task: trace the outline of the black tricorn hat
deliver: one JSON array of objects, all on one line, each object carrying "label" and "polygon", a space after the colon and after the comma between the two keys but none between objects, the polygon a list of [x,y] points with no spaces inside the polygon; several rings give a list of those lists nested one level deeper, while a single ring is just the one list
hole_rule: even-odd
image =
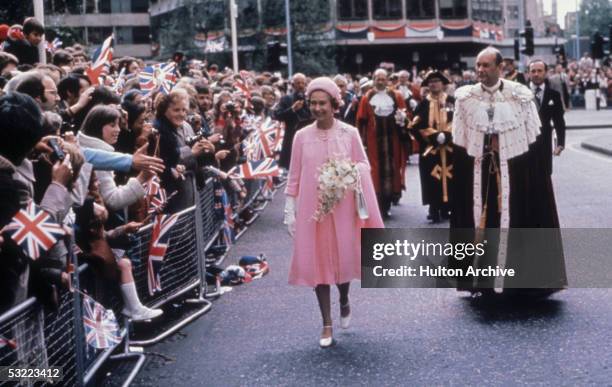
[{"label": "black tricorn hat", "polygon": [[450,82],[446,76],[441,72],[437,70],[430,70],[426,75],[422,83],[422,86],[428,86],[428,83],[433,79],[440,79],[443,84],[448,85]]}]

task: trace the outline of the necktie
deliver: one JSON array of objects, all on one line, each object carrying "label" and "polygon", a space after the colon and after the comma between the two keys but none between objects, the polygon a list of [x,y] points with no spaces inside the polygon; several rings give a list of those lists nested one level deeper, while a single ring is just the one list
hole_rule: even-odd
[{"label": "necktie", "polygon": [[538,86],[536,89],[535,94],[536,99],[538,103],[538,106],[539,108],[542,102],[542,91],[541,87]]}]

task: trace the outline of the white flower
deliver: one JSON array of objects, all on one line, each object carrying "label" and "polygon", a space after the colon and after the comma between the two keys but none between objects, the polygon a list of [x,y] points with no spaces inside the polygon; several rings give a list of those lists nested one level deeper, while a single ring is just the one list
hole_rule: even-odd
[{"label": "white flower", "polygon": [[315,220],[320,221],[328,214],[332,212],[334,207],[342,200],[348,191],[357,189],[359,177],[359,172],[355,164],[349,160],[336,157],[329,160],[319,168],[319,174],[317,178],[318,200],[318,205],[314,215]]}]

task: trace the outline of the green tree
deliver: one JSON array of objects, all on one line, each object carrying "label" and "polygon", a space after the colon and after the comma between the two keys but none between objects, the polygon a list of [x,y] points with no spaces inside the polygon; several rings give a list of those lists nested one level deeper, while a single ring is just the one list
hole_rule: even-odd
[{"label": "green tree", "polygon": [[583,36],[592,36],[596,30],[607,36],[608,32],[608,27],[612,22],[612,0],[582,0],[579,11],[581,34]]},{"label": "green tree", "polygon": [[0,23],[9,24],[7,25],[18,24],[22,24],[25,18],[33,15],[33,5],[32,1],[22,0],[2,0],[2,5],[0,8]]}]

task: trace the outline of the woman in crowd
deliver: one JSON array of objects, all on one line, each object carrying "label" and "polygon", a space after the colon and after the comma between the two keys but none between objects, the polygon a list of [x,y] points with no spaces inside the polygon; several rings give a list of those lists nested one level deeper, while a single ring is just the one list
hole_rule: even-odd
[{"label": "woman in crowd", "polygon": [[177,193],[169,202],[167,208],[168,212],[177,212],[194,204],[193,177],[198,166],[209,164],[214,161],[214,145],[205,139],[200,139],[191,144],[187,144],[187,139],[195,134],[185,120],[189,111],[189,96],[183,89],[176,89],[166,95],[162,94],[158,95],[155,105],[156,115],[154,126],[159,131],[159,140],[149,144],[149,150],[164,160],[166,168],[161,177],[162,185],[169,194]]},{"label": "woman in crowd", "polygon": [[[320,339],[320,347],[328,347],[333,344],[330,293],[330,285],[337,285],[340,293],[340,305],[341,327],[348,328],[351,314],[349,292],[350,280],[361,278],[360,245],[360,228],[382,228],[383,224],[379,211],[370,174],[370,167],[357,129],[334,118],[334,113],[341,105],[341,93],[336,84],[328,77],[314,79],[308,86],[306,94],[312,114],[316,122],[298,131],[293,144],[286,192],[285,223],[294,239],[293,255],[289,278],[289,284],[314,287],[323,320],[323,329]],[[318,222],[313,219],[317,206],[317,177],[319,168],[331,158],[351,160],[358,168],[369,217],[363,221],[358,215],[356,201],[353,194],[347,193],[331,213],[326,215]]]},{"label": "woman in crowd", "polygon": [[[119,137],[120,130],[119,125],[120,113],[116,108],[108,106],[101,105],[95,107],[90,111],[85,120],[77,137],[81,147],[99,149],[107,151],[114,151],[114,147]],[[142,185],[152,177],[152,172],[146,171],[141,172],[134,178],[130,178],[124,186],[117,186],[114,180],[114,173],[109,171],[98,171],[97,175],[100,181],[100,192],[106,206],[111,211],[118,211],[127,207],[136,202],[146,194]]]}]

